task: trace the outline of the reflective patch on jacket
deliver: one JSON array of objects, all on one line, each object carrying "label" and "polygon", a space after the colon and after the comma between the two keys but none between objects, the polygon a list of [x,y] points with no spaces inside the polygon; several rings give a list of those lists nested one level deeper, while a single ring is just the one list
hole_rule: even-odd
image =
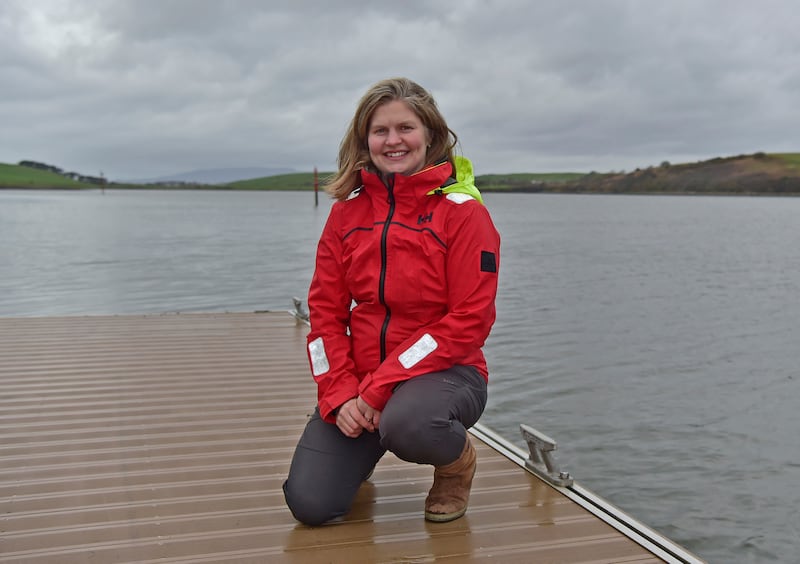
[{"label": "reflective patch on jacket", "polygon": [[405,369],[409,369],[418,363],[426,357],[438,347],[438,343],[430,334],[426,333],[406,351],[399,355],[398,360]]},{"label": "reflective patch on jacket", "polygon": [[363,185],[356,188],[349,193],[346,199],[346,201],[348,201],[354,199],[360,195],[363,187]]},{"label": "reflective patch on jacket", "polygon": [[476,200],[473,196],[463,193],[450,193],[446,195],[447,199],[454,202],[458,204],[462,204],[466,202],[472,200]]},{"label": "reflective patch on jacket", "polygon": [[315,378],[326,373],[330,370],[329,362],[326,353],[322,337],[318,337],[318,338],[310,342],[308,346],[309,355],[312,367],[312,373]]}]

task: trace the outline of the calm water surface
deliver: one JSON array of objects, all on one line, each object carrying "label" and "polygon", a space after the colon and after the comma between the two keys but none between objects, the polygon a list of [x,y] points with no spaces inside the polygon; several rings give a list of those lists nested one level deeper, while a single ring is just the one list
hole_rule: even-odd
[{"label": "calm water surface", "polygon": [[[798,356],[800,307],[800,199],[488,194],[485,198],[503,238],[498,320],[486,349],[492,375],[489,405],[482,421],[522,447],[518,423],[528,423],[559,441],[558,460],[584,485],[711,562],[800,562],[800,429]],[[174,191],[44,192],[0,191],[0,316],[38,316],[158,312],[286,310],[292,296],[305,297],[312,272],[315,244],[330,206],[325,196],[315,210],[311,193],[180,192]]]}]

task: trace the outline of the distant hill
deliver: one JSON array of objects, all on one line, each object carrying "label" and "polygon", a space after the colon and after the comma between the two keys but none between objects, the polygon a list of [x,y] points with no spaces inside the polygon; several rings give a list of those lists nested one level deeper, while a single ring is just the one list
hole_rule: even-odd
[{"label": "distant hill", "polygon": [[[513,173],[511,174],[489,174],[476,177],[476,183],[482,191],[512,191],[516,188],[525,188],[535,183],[540,183],[546,181],[555,184],[569,180],[583,177],[586,173]],[[297,172],[289,174],[285,174],[230,183],[225,188],[244,190],[313,190],[313,172]],[[325,181],[335,173],[329,171],[319,171],[318,176],[320,191]]]},{"label": "distant hill", "polygon": [[[480,175],[476,177],[477,187],[484,192],[584,193],[619,194],[663,194],[800,195],[800,153],[769,153],[759,153],[712,159],[693,163],[673,164],[665,161],[660,166],[638,169],[628,173],[525,173]],[[295,172],[281,173],[289,168],[251,168],[199,170],[147,181],[121,183],[109,182],[105,189],[124,188],[226,189],[232,190],[313,190],[313,172]],[[0,188],[98,188],[91,184],[74,180],[50,171],[0,163]],[[319,172],[318,177],[320,188],[332,172]]]},{"label": "distant hill", "polygon": [[39,170],[25,166],[0,163],[0,188],[74,189],[85,188],[92,186],[87,183],[74,180],[63,175],[49,170]]},{"label": "distant hill", "polygon": [[214,185],[227,184],[233,182],[294,172],[292,168],[280,167],[242,167],[237,168],[203,169],[146,179],[126,180],[121,182],[128,184],[145,184],[174,182],[208,184]]},{"label": "distant hill", "polygon": [[592,173],[559,182],[546,181],[510,186],[507,190],[529,192],[597,193],[618,194],[731,194],[776,195],[787,194],[800,195],[800,153],[781,153],[767,154],[759,152],[753,154],[711,159],[694,163],[674,164],[665,161],[660,166],[641,169],[628,173]]},{"label": "distant hill", "polygon": [[[314,184],[314,172],[293,172],[286,174],[281,174],[229,183],[225,188],[240,190],[313,190]],[[333,174],[332,172],[318,172],[317,178],[320,191],[325,180]]]}]

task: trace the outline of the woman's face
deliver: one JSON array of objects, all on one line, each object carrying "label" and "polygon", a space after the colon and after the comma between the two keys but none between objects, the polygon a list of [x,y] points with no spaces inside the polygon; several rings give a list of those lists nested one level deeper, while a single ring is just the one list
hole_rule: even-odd
[{"label": "woman's face", "polygon": [[375,111],[370,122],[368,132],[368,148],[372,162],[381,174],[398,173],[408,176],[424,168],[426,162],[427,146],[430,140],[427,129],[419,118],[404,101],[394,100],[379,106]]}]

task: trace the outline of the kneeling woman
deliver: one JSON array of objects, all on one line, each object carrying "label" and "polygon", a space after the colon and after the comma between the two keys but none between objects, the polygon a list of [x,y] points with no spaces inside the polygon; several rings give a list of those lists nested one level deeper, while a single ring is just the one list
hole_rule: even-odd
[{"label": "kneeling woman", "polygon": [[338,171],[326,188],[335,199],[318,245],[315,270],[308,297],[311,326],[307,346],[312,374],[318,387],[318,404],[297,445],[283,489],[288,506],[298,521],[316,526],[347,514],[359,487],[387,450],[406,461],[434,466],[434,482],[425,502],[424,518],[437,522],[451,521],[465,514],[477,458],[466,430],[479,420],[486,403],[488,374],[482,348],[494,322],[500,239],[475,184],[470,162],[454,154],[457,141],[430,94],[415,82],[399,77],[378,82],[364,94],[339,149]]}]

